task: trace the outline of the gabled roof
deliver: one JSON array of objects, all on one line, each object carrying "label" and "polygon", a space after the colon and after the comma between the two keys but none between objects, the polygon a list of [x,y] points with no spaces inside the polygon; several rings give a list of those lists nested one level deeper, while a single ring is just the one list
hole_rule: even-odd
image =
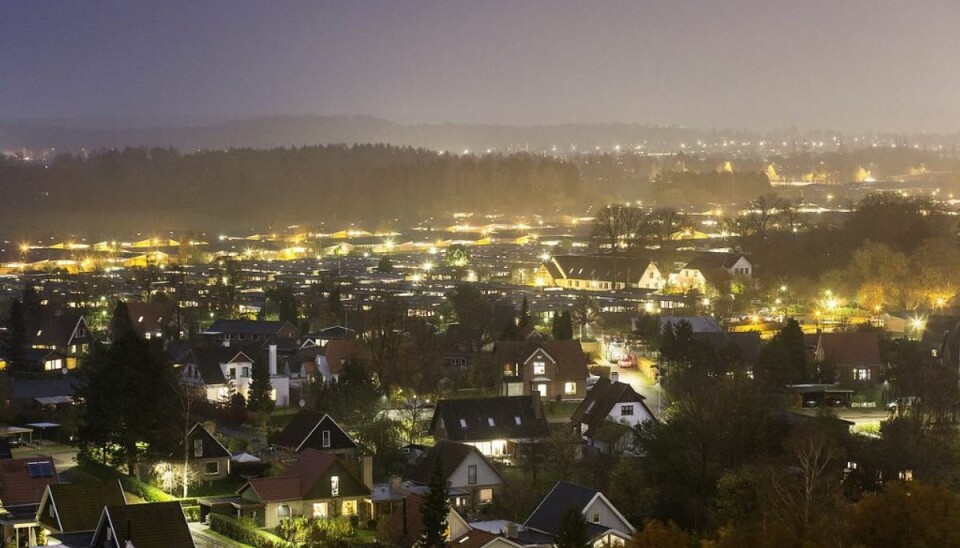
[{"label": "gabled roof", "polygon": [[822,333],[805,335],[805,340],[809,348],[813,349],[815,359],[817,350],[822,350],[822,360],[840,366],[879,366],[881,362],[878,336],[874,333],[844,332],[846,333]]},{"label": "gabled roof", "polygon": [[[357,445],[349,436],[329,415],[311,410],[304,409],[297,413],[282,431],[276,436],[274,444],[298,451],[307,448],[311,448],[321,450],[356,449]],[[322,433],[325,429],[330,431],[330,447],[326,448],[322,447]]]},{"label": "gabled roof", "polygon": [[[247,488],[251,488],[263,502],[297,500],[305,498],[308,494],[331,467],[338,464],[338,459],[335,455],[312,449],[305,449],[298,456],[296,460],[288,465],[281,476],[252,479],[238,490],[239,494]],[[366,496],[371,493],[346,467],[342,467],[343,473],[349,476],[362,487]]]},{"label": "gabled roof", "polygon": [[455,441],[476,441],[498,439],[520,439],[541,437],[547,434],[548,426],[536,395],[444,400],[438,402],[431,424],[431,431],[437,433],[438,421],[443,421],[448,439]]},{"label": "gabled roof", "polygon": [[317,339],[330,340],[351,338],[355,336],[355,330],[339,325],[324,328],[308,333],[302,337],[306,339]]},{"label": "gabled roof", "polygon": [[[555,536],[558,532],[563,517],[569,510],[573,509],[581,513],[596,499],[602,499],[617,517],[631,530],[632,526],[620,513],[599,491],[559,480],[523,524],[528,527]],[[587,522],[587,531],[592,539],[612,529],[594,523]],[[629,535],[632,531],[622,531]]]},{"label": "gabled roof", "polygon": [[731,252],[705,252],[698,255],[682,268],[687,269],[699,270],[703,272],[707,270],[718,269],[728,269],[733,268],[736,262],[745,257],[743,254]]},{"label": "gabled roof", "polygon": [[[200,423],[198,421],[189,431],[187,436],[190,459],[199,458],[203,459],[220,458],[229,458],[233,455],[223,444]],[[178,449],[174,451],[170,457],[174,459],[182,462],[183,456],[183,440],[178,445]],[[198,439],[202,441],[202,452],[200,456],[196,455],[195,450],[195,443]]]},{"label": "gabled roof", "polygon": [[136,332],[141,335],[146,332],[162,331],[166,329],[171,323],[176,324],[176,309],[173,304],[167,303],[153,303],[127,302],[126,305],[131,324]]},{"label": "gabled roof", "polygon": [[59,483],[53,459],[47,456],[38,456],[6,460],[0,460],[0,500],[5,507],[39,503],[47,486]]},{"label": "gabled roof", "polygon": [[645,406],[645,398],[634,390],[630,384],[619,382],[612,382],[606,378],[599,378],[593,388],[588,391],[584,399],[573,413],[570,420],[572,424],[586,423],[591,429],[602,424],[609,415],[617,403],[638,403]]},{"label": "gabled roof", "polygon": [[252,335],[266,337],[274,335],[286,326],[296,329],[290,322],[284,321],[252,320],[240,319],[217,319],[205,333],[210,334],[218,334],[222,333]]},{"label": "gabled roof", "polygon": [[653,261],[647,258],[611,256],[607,255],[557,255],[545,264],[551,276],[557,278],[584,279],[602,281],[615,281],[619,283],[637,283],[642,277]]},{"label": "gabled roof", "polygon": [[543,350],[557,363],[560,378],[583,380],[588,376],[588,360],[579,341],[571,340],[559,340],[541,341],[528,340],[524,341],[497,341],[494,346],[494,358],[498,364],[519,364],[523,363],[539,350]]},{"label": "gabled roof", "polygon": [[105,506],[114,506],[127,504],[119,481],[112,482],[78,483],[48,485],[38,510],[38,520],[43,521],[51,519],[46,512],[47,505],[52,504],[55,510],[57,531],[64,533],[91,532],[95,530]]},{"label": "gabled roof", "polygon": [[224,384],[226,380],[221,364],[231,363],[237,361],[248,361],[252,364],[254,360],[251,354],[256,354],[249,349],[238,347],[208,346],[201,346],[192,348],[185,361],[195,363],[205,384],[209,385]]},{"label": "gabled roof", "polygon": [[72,313],[56,314],[45,311],[35,315],[29,315],[24,318],[26,337],[28,344],[47,346],[55,346],[63,348],[70,344],[72,338],[77,328],[81,326],[84,318],[79,314]]},{"label": "gabled roof", "polygon": [[429,450],[425,456],[408,474],[408,478],[413,481],[424,484],[428,484],[433,471],[434,463],[437,459],[440,459],[442,471],[448,477],[453,474],[465,459],[472,453],[478,456],[503,480],[496,468],[491,464],[476,447],[447,440],[439,440],[435,446]]},{"label": "gabled roof", "polygon": [[113,530],[114,546],[122,548],[128,539],[137,548],[191,548],[195,546],[180,502],[172,501],[125,505],[112,505],[104,508],[94,537],[95,541],[106,539],[106,528]]}]

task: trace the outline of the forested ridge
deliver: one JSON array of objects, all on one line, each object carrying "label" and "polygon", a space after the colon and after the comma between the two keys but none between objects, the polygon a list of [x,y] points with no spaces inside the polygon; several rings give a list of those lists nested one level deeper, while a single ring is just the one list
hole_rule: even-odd
[{"label": "forested ridge", "polygon": [[583,202],[585,196],[577,167],[560,159],[526,154],[474,156],[459,156],[418,149],[378,145],[334,146],[265,149],[236,149],[182,154],[175,150],[131,148],[103,151],[87,155],[60,155],[49,166],[0,159],[0,212],[29,210],[48,216],[62,211],[108,215],[119,210],[150,212],[176,210],[253,223],[358,222],[369,224],[399,220],[417,220],[459,211],[518,213],[548,212]]}]

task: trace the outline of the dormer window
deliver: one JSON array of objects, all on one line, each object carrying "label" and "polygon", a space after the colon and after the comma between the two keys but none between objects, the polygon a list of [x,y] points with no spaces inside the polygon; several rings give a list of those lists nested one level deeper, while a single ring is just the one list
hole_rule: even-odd
[{"label": "dormer window", "polygon": [[462,418],[458,420],[461,428],[466,428],[467,426],[466,420]]},{"label": "dormer window", "polygon": [[514,418],[516,426],[517,425],[521,425],[521,423],[522,421],[520,416],[515,416]]},{"label": "dormer window", "polygon": [[494,427],[495,425],[495,423],[494,418],[490,417],[488,417],[488,424],[490,427]]}]

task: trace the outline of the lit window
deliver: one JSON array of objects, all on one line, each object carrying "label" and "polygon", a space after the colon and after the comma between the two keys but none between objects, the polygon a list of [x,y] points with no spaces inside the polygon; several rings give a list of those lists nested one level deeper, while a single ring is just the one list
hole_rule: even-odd
[{"label": "lit window", "polygon": [[577,387],[575,382],[566,382],[564,386],[564,393],[567,395],[575,395],[577,392]]},{"label": "lit window", "polygon": [[331,496],[339,496],[339,476],[331,476]]},{"label": "lit window", "polygon": [[621,408],[621,416],[633,416],[634,414],[634,406],[632,405],[622,405]]},{"label": "lit window", "polygon": [[493,418],[489,416],[488,420],[488,424],[490,427],[494,427],[495,426],[495,422]]},{"label": "lit window", "polygon": [[331,434],[329,430],[323,430],[322,433],[322,448],[329,448],[331,445]]},{"label": "lit window", "polygon": [[466,420],[462,418],[458,420],[461,428],[466,428],[467,426]]},{"label": "lit window", "polygon": [[342,502],[341,508],[342,510],[342,515],[347,516],[357,515],[357,500],[347,500]]},{"label": "lit window", "polygon": [[521,425],[521,418],[520,416],[515,416],[514,418],[516,426],[517,425]]},{"label": "lit window", "polygon": [[535,375],[545,375],[545,362],[538,361],[533,363],[533,371]]},{"label": "lit window", "polygon": [[313,518],[327,518],[329,514],[328,508],[328,504],[325,502],[321,502],[317,503],[313,503]]},{"label": "lit window", "polygon": [[860,381],[869,381],[871,378],[871,370],[868,368],[860,368],[854,370],[854,379]]},{"label": "lit window", "polygon": [[490,503],[493,499],[493,489],[490,488],[480,489],[479,496],[479,502],[482,504]]}]

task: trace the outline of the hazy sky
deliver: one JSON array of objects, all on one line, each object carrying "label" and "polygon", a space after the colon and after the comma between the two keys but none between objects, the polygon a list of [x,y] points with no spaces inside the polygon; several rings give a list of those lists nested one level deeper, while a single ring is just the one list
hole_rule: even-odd
[{"label": "hazy sky", "polygon": [[467,122],[529,124],[572,122],[626,122],[682,124],[704,127],[778,127],[960,131],[960,0],[639,0],[461,1],[347,0],[339,2],[238,1],[72,1],[5,0],[0,3],[0,118],[47,117],[134,117],[178,123],[275,114],[369,114],[403,122]]}]

